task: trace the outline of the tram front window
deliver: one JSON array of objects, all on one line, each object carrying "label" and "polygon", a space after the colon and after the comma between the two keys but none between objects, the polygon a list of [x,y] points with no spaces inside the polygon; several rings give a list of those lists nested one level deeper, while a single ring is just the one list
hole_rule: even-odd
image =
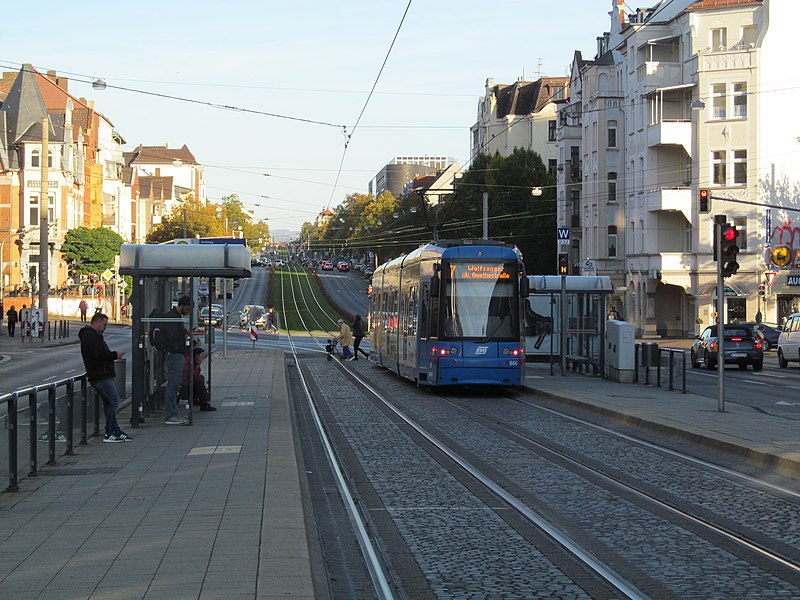
[{"label": "tram front window", "polygon": [[513,341],[519,338],[519,311],[517,287],[516,265],[512,263],[452,263],[443,267],[444,290],[442,306],[442,339],[455,338],[468,338],[501,341]]}]

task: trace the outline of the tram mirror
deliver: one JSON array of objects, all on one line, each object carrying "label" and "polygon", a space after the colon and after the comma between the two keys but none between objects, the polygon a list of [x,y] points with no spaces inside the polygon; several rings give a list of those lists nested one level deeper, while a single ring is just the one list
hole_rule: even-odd
[{"label": "tram mirror", "polygon": [[520,297],[528,297],[530,294],[530,289],[528,277],[524,275],[520,278]]},{"label": "tram mirror", "polygon": [[437,298],[439,295],[439,286],[440,282],[438,274],[434,274],[430,280],[430,296],[433,298]]}]

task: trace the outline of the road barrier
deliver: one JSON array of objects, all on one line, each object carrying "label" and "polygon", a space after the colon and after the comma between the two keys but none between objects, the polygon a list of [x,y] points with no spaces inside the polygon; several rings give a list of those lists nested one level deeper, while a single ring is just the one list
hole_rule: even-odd
[{"label": "road barrier", "polygon": [[[36,386],[0,395],[0,411],[5,410],[5,414],[0,414],[0,469],[6,467],[9,484],[5,491],[18,491],[19,473],[25,468],[20,459],[27,445],[28,477],[38,475],[40,444],[47,444],[47,465],[57,465],[57,449],[64,448],[63,455],[72,455],[76,437],[81,445],[87,445],[89,424],[93,426],[92,436],[100,435],[100,397],[88,383],[87,378],[84,374],[44,385]],[[75,407],[77,401],[79,408],[78,423],[75,422]],[[39,428],[46,424],[46,431],[40,435]],[[21,425],[27,418],[28,428]],[[90,389],[92,398],[90,403]]]}]

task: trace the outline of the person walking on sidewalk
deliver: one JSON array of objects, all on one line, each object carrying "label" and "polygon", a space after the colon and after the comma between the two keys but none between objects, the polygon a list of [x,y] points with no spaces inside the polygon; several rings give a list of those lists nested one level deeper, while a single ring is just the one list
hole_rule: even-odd
[{"label": "person walking on sidewalk", "polygon": [[18,314],[15,307],[12,305],[6,313],[6,316],[8,321],[7,325],[9,337],[14,337],[15,335],[16,324],[19,319]]},{"label": "person walking on sidewalk", "polygon": [[188,334],[184,325],[183,317],[189,314],[192,307],[192,300],[187,296],[182,296],[179,300],[177,306],[166,313],[164,317],[173,321],[163,323],[162,331],[164,332],[165,344],[165,353],[166,385],[164,398],[165,424],[172,425],[181,425],[187,422],[180,414],[178,407],[178,399],[183,380],[183,375],[186,359]]},{"label": "person walking on sidewalk", "polygon": [[353,360],[358,360],[358,353],[361,352],[365,358],[369,358],[369,354],[366,352],[360,349],[360,344],[365,334],[362,318],[359,314],[356,314],[354,321],[352,324],[352,331],[354,340],[353,347]]},{"label": "person walking on sidewalk", "polygon": [[350,328],[341,318],[337,322],[340,328],[340,333],[336,337],[340,342],[342,351],[343,359],[349,361],[353,360],[352,351],[350,347],[353,340],[353,336]]},{"label": "person walking on sidewalk", "polygon": [[132,441],[132,438],[120,429],[116,415],[120,400],[115,379],[114,359],[122,358],[124,352],[110,350],[103,336],[108,323],[108,316],[99,312],[93,316],[89,325],[82,327],[78,335],[81,345],[81,353],[89,382],[98,394],[102,400],[105,414],[105,435],[103,441],[107,443],[124,442]]},{"label": "person walking on sidewalk", "polygon": [[81,299],[79,306],[81,322],[83,322],[87,321],[87,316],[88,304],[85,299]]}]

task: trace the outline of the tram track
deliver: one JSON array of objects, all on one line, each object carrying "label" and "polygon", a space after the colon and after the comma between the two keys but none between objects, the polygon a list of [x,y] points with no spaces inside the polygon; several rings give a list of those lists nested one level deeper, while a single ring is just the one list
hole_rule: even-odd
[{"label": "tram track", "polygon": [[[504,420],[492,412],[484,414],[469,406],[475,398],[444,398],[432,403],[430,393],[422,398],[411,386],[392,386],[393,377],[383,372],[366,380],[357,369],[338,367],[385,415],[438,461],[449,464],[453,474],[473,489],[477,486],[496,498],[486,506],[504,505],[499,514],[516,526],[525,539],[536,537],[526,527],[546,532],[552,542],[571,554],[572,560],[589,566],[598,580],[622,597],[688,597],[699,580],[712,586],[702,596],[715,595],[714,585],[730,597],[744,597],[756,587],[774,590],[774,596],[796,593],[800,585],[797,547],[791,537],[779,541],[767,534],[746,535],[742,527],[733,527],[731,514],[715,518],[712,509],[698,502],[698,510],[692,510],[692,502],[672,501],[649,484],[636,485],[611,469],[602,469],[592,459],[583,461],[555,445],[551,447],[520,427],[513,415]],[[562,501],[584,506],[596,494],[595,505],[608,504],[615,513],[628,514],[642,522],[631,524],[625,521],[598,527],[606,531],[595,532],[591,526],[572,525],[557,501],[540,497],[540,493],[514,475],[534,463],[539,468],[549,462],[549,469],[584,482],[591,488],[588,492],[569,491],[571,495],[587,494],[585,502],[571,498]],[[663,550],[650,547],[647,535],[637,536],[637,547],[627,548],[615,539],[638,527],[663,543]],[[485,431],[499,437],[508,452],[494,459],[483,454],[482,449],[492,445]],[[772,486],[788,510],[797,509],[797,493]],[[718,581],[712,573],[717,568],[729,578],[731,568],[741,573],[744,584],[740,588],[734,580]],[[458,436],[468,429],[481,430],[473,439],[484,438],[482,446],[473,447]],[[680,564],[696,557],[698,565],[686,574]],[[517,399],[491,398],[489,403],[506,406]],[[752,480],[761,493],[770,486]],[[655,523],[652,530],[647,529],[647,522]],[[344,417],[331,415],[336,422]],[[507,517],[512,509],[517,517]],[[736,485],[747,483],[743,477]]]}]

